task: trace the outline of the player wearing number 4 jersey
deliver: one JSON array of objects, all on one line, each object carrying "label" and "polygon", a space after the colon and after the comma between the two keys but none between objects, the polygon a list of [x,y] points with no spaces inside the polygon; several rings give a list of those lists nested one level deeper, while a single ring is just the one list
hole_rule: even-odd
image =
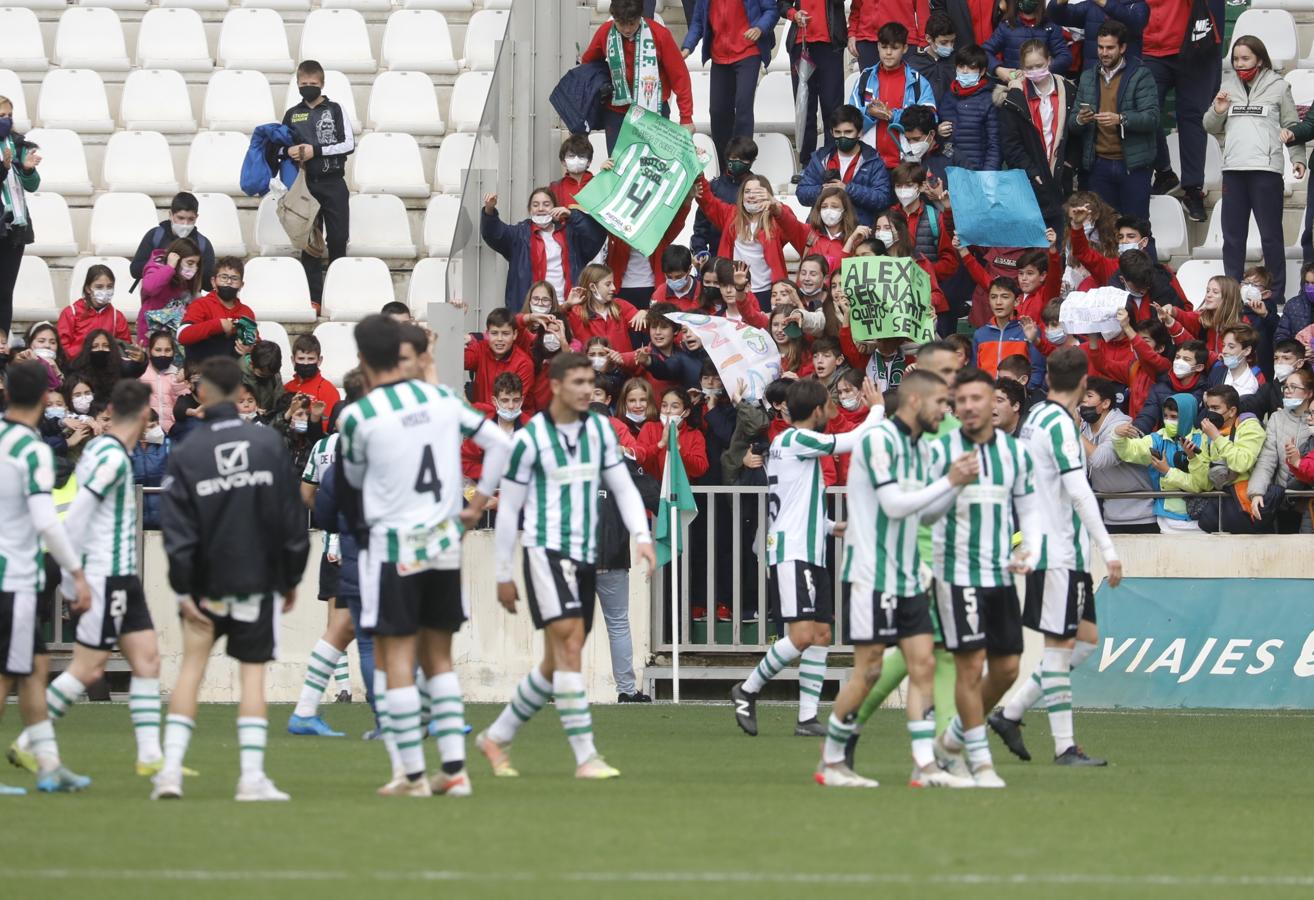
[{"label": "player wearing number 4 jersey", "polygon": [[516,434],[506,476],[501,485],[495,543],[499,603],[515,614],[519,591],[514,580],[514,556],[521,510],[525,511],[521,538],[524,578],[533,624],[546,633],[544,662],[521,681],[508,705],[476,742],[498,776],[515,776],[508,751],[518,729],[549,701],[553,700],[577,762],[576,778],[609,779],[621,774],[597,753],[581,667],[582,648],[593,621],[599,486],[605,487],[617,503],[623,523],[637,543],[637,554],[652,572],[655,557],[642,499],[625,466],[617,436],[607,420],[589,411],[594,377],[588,357],[564,352],[554,358],[548,372],[552,401]]},{"label": "player wearing number 4 jersey", "polygon": [[1015,754],[1027,761],[1030,757],[1020,734],[1021,719],[1026,710],[1044,696],[1055,747],[1055,762],[1062,765],[1103,766],[1106,761],[1088,757],[1074,739],[1070,674],[1077,631],[1083,618],[1094,622],[1093,584],[1089,570],[1091,536],[1104,556],[1110,588],[1117,588],[1123,572],[1086,475],[1086,458],[1076,417],[1076,408],[1086,389],[1088,360],[1081,350],[1067,347],[1052,354],[1046,362],[1051,389],[1047,399],[1031,407],[1020,433],[1034,460],[1041,515],[1039,558],[1027,579],[1024,625],[1044,635],[1044,650],[1039,668],[1016,692],[1001,711],[991,715],[988,722]]},{"label": "player wearing number 4 jersey", "polygon": [[[401,360],[402,327],[388,316],[369,316],[354,329],[361,367],[371,390],[341,414],[338,449],[347,481],[360,492],[363,517],[368,529],[368,543],[359,553],[362,629],[374,633],[377,711],[390,751],[395,747],[393,779],[378,791],[385,796],[469,795],[472,789],[465,768],[464,705],[451,657],[452,638],[470,614],[461,587],[461,542],[463,530],[478,521],[501,475],[510,443],[505,435],[448,388],[404,377]],[[417,658],[432,699],[441,770],[426,780],[420,698],[415,677]],[[470,437],[484,450],[484,470],[479,486],[464,511],[459,447]]]},{"label": "player wearing number 4 jersey", "polygon": [[867,430],[884,418],[884,400],[870,381],[864,382],[863,393],[871,412],[859,428],[841,435],[824,434],[827,420],[834,414],[834,404],[825,386],[814,379],[793,381],[786,392],[786,405],[792,426],[778,435],[771,445],[766,463],[769,489],[766,553],[770,569],[768,587],[773,614],[786,624],[788,633],[774,644],[745,681],[735,685],[730,694],[738,726],[749,735],[757,735],[756,701],[764,685],[800,656],[800,703],[795,735],[823,735],[826,729],[817,722],[817,710],[822,688],[834,614],[831,576],[825,565],[827,536],[843,537],[845,524],[828,519],[820,459],[825,456],[851,453]]},{"label": "player wearing number 4 jersey", "polygon": [[910,683],[907,699],[907,723],[915,765],[909,782],[913,786],[969,787],[972,781],[939,769],[933,751],[934,723],[924,718],[931,699],[934,674],[932,626],[929,599],[921,583],[917,535],[919,523],[934,521],[953,503],[959,490],[976,479],[980,467],[976,453],[966,453],[954,459],[943,477],[930,479],[930,450],[922,436],[937,430],[948,409],[948,387],[940,376],[921,370],[907,374],[900,386],[898,408],[893,416],[864,434],[850,464],[848,520],[843,574],[846,629],[854,650],[854,671],[835,700],[815,778],[820,785],[842,787],[876,787],[876,782],[856,774],[845,761],[846,745],[854,732],[857,709],[879,675],[885,647],[897,643],[906,661]]}]

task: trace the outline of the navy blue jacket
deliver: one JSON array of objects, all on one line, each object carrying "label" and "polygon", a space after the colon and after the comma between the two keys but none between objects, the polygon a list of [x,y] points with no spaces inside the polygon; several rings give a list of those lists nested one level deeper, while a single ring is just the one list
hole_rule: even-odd
[{"label": "navy blue jacket", "polygon": [[240,187],[247,196],[262,196],[268,192],[271,179],[277,175],[287,188],[291,187],[297,176],[297,165],[282,151],[297,142],[291,128],[282,124],[268,124],[255,127],[249,147],[241,168]]},{"label": "navy blue jacket", "polygon": [[[156,445],[140,444],[132,451],[131,458],[135,485],[159,488],[166,473],[170,448],[170,442],[167,437],[164,442]],[[159,530],[159,515],[160,497],[158,493],[144,493],[142,500],[142,514],[143,528],[150,530]]]},{"label": "navy blue jacket", "polygon": [[[694,228],[690,243],[691,252],[695,255],[703,253],[716,254],[720,245],[721,233],[702,211],[700,206],[696,211]],[[713,195],[725,203],[736,204],[743,178],[737,179],[724,172],[709,182]]]},{"label": "navy blue jacket", "polygon": [[339,505],[336,487],[337,465],[326,468],[316,492],[311,524],[323,531],[339,534],[340,566],[339,598],[358,598],[360,594],[358,566],[359,546],[355,532],[345,512]]},{"label": "navy blue jacket", "polygon": [[1149,13],[1148,4],[1143,0],[1106,0],[1103,8],[1092,2],[1075,3],[1070,0],[1063,4],[1050,0],[1046,9],[1047,19],[1064,27],[1083,29],[1085,36],[1085,48],[1083,52],[1083,70],[1091,68],[1098,64],[1098,56],[1095,49],[1097,31],[1107,17],[1124,23],[1128,30],[1127,56],[1140,60],[1142,53],[1142,33],[1148,21]]},{"label": "navy blue jacket", "polygon": [[[859,149],[862,161],[846,190],[855,207],[855,214],[860,225],[872,226],[876,216],[890,205],[893,199],[892,186],[881,155],[876,149],[865,143],[859,143]],[[834,145],[830,144],[822,151],[814,153],[801,176],[796,193],[799,203],[808,208],[814,205],[826,183],[828,175],[827,165],[836,152]]]},{"label": "navy blue jacket", "polygon": [[[481,210],[481,234],[485,242],[509,262],[504,303],[505,307],[513,313],[521,310],[533,280],[530,242],[534,225],[527,219],[511,226],[503,222],[495,211],[491,214]],[[599,224],[584,212],[577,210],[572,212],[565,225],[569,272],[566,281],[573,286],[584,267],[598,254],[606,240],[607,234]]]},{"label": "navy blue jacket", "polygon": [[604,93],[609,96],[611,87],[610,71],[605,63],[599,62],[580,65],[568,71],[557,84],[548,99],[560,117],[567,130],[573,134],[586,134],[591,131],[602,129],[605,106],[603,99]]},{"label": "navy blue jacket", "polygon": [[[769,66],[775,42],[774,28],[779,20],[779,15],[776,0],[742,0],[746,16],[750,26],[760,29],[761,36],[757,43],[763,66]],[[697,0],[682,49],[692,50],[702,41],[702,57],[704,64],[710,60],[713,35],[709,14],[709,0]]]},{"label": "navy blue jacket", "polygon": [[1052,22],[1045,22],[1035,26],[1027,26],[1020,23],[1016,26],[1010,25],[1006,19],[1001,19],[992,35],[982,46],[991,60],[991,70],[997,67],[1020,68],[1020,52],[1022,44],[1033,39],[1044,41],[1051,53],[1050,71],[1056,74],[1066,74],[1072,67],[1072,55],[1065,40],[1060,26]]},{"label": "navy blue jacket", "polygon": [[952,85],[940,102],[938,109],[941,120],[953,123],[952,136],[945,141],[944,154],[954,166],[976,171],[993,171],[1001,169],[1001,158],[997,111],[993,101],[993,79],[983,74],[982,84],[972,93],[959,97]]},{"label": "navy blue jacket", "polygon": [[704,362],[709,358],[705,350],[694,352],[679,350],[665,358],[654,348],[651,363],[648,369],[652,376],[662,381],[677,383],[684,389],[699,388],[701,381],[701,375]]}]

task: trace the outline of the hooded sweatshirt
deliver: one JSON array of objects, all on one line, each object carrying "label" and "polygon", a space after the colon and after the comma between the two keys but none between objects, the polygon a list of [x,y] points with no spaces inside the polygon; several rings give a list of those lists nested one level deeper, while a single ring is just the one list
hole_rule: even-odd
[{"label": "hooded sweatshirt", "polygon": [[[1185,460],[1185,454],[1178,443],[1180,423],[1195,422],[1198,412],[1198,400],[1190,393],[1177,393],[1171,397],[1177,403],[1178,423],[1171,428],[1167,426],[1153,433],[1137,439],[1114,437],[1114,449],[1118,457],[1125,462],[1144,465],[1154,490],[1158,491],[1201,492],[1200,488],[1190,472],[1178,468],[1179,460]],[[1157,517],[1181,521],[1188,521],[1185,499],[1177,498],[1159,498],[1154,501],[1154,510]],[[1201,452],[1196,454],[1195,459],[1204,460],[1204,435],[1197,427],[1182,436],[1190,439]],[[1160,473],[1153,465],[1151,450],[1161,454],[1170,467],[1166,473]],[[1187,460],[1188,469],[1195,467]]]}]

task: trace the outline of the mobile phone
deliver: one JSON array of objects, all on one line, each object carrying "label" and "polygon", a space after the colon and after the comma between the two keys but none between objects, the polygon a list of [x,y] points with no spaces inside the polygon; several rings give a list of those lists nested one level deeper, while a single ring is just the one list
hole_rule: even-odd
[{"label": "mobile phone", "polygon": [[1163,460],[1163,453],[1155,448],[1150,448],[1149,452],[1152,457],[1156,460]]},{"label": "mobile phone", "polygon": [[1093,112],[1093,108],[1091,104],[1085,102],[1079,103],[1080,111],[1087,112]]}]

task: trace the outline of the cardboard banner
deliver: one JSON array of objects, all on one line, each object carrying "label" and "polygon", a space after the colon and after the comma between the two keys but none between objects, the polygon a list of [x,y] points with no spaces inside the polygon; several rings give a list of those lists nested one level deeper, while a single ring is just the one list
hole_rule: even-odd
[{"label": "cardboard banner", "polygon": [[1060,324],[1068,334],[1098,334],[1107,339],[1112,339],[1121,333],[1121,327],[1117,320],[1117,312],[1126,307],[1129,296],[1127,291],[1109,286],[1104,286],[1090,291],[1069,293],[1062,303],[1060,315]]},{"label": "cardboard banner", "polygon": [[779,352],[769,333],[740,321],[697,313],[668,313],[666,317],[677,324],[688,327],[696,333],[718,371],[727,392],[733,391],[740,380],[744,381],[746,388],[743,399],[755,401],[763,397],[766,386],[780,378],[782,369]]},{"label": "cardboard banner", "polygon": [[850,306],[849,322],[854,342],[901,338],[920,344],[933,340],[935,336],[930,278],[913,258],[875,257],[851,257],[842,262],[842,285]]},{"label": "cardboard banner", "polygon": [[608,231],[646,256],[654,252],[703,169],[695,150],[690,133],[677,123],[633,105],[625,115],[612,156],[613,168],[599,172],[576,196],[576,203]]},{"label": "cardboard banner", "polygon": [[989,171],[974,171],[950,166],[946,172],[955,228],[963,244],[986,247],[1047,248],[1046,226],[1030,183],[1023,170]]}]

